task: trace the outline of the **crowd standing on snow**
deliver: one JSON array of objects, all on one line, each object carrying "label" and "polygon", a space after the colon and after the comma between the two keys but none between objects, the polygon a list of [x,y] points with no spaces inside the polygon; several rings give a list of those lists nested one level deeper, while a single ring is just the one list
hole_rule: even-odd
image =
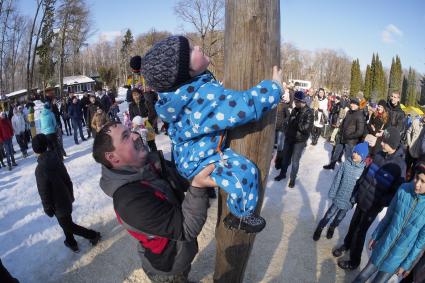
[{"label": "crowd standing on snow", "polygon": [[[287,172],[291,164],[288,187],[295,188],[303,152],[309,150],[307,143],[315,147],[321,137],[331,144],[333,148],[329,163],[323,165],[323,170],[335,170],[334,179],[329,189],[330,206],[317,224],[313,234],[313,241],[320,240],[323,229],[329,224],[326,236],[329,240],[348,211],[356,207],[342,244],[330,251],[337,258],[348,252],[348,259],[338,259],[338,267],[347,270],[358,269],[364,244],[368,240],[372,254],[365,268],[357,276],[353,282],[365,282],[371,278],[376,282],[386,282],[394,273],[403,278],[401,282],[423,282],[425,272],[425,151],[425,117],[406,117],[400,106],[400,93],[392,93],[386,101],[367,101],[360,92],[355,98],[327,92],[324,88],[304,90],[281,82],[281,73],[275,68],[272,81],[263,81],[245,92],[236,93],[223,87],[207,70],[209,60],[197,46],[192,47],[186,37],[172,36],[158,43],[142,57],[138,56],[132,58],[130,65],[135,73],[141,72],[147,84],[128,87],[127,98],[130,107],[123,114],[123,124],[118,117],[119,107],[114,95],[103,90],[84,94],[81,100],[71,92],[63,101],[57,101],[52,89],[45,89],[46,97],[40,117],[40,133],[36,135],[34,120],[34,103],[16,105],[7,113],[0,113],[0,165],[10,170],[17,165],[12,140],[14,135],[23,158],[28,157],[28,144],[32,141],[32,147],[37,156],[36,180],[44,210],[49,217],[56,217],[65,234],[65,246],[77,253],[79,249],[74,234],[86,237],[94,246],[100,239],[100,233],[77,225],[71,220],[73,198],[72,182],[62,161],[67,155],[63,145],[63,135],[73,136],[75,144],[93,137],[93,157],[102,167],[100,187],[112,199],[119,223],[139,242],[143,269],[152,282],[187,282],[191,264],[198,251],[196,239],[206,220],[209,204],[208,197],[215,197],[214,187],[219,187],[228,193],[229,215],[224,218],[225,226],[230,229],[240,229],[248,233],[259,233],[266,224],[265,219],[253,213],[257,203],[258,169],[254,163],[224,146],[225,130],[261,118],[261,113],[277,107],[275,168],[281,171],[274,179],[277,183],[287,177]],[[158,126],[160,118],[172,144],[172,161],[165,160],[155,144],[155,136],[160,133]],[[366,239],[367,232],[379,213],[387,206],[387,213],[373,233],[371,239]],[[1,264],[1,276],[8,272]],[[83,130],[83,125],[87,130],[87,138]],[[52,190],[52,184],[59,184]]]}]

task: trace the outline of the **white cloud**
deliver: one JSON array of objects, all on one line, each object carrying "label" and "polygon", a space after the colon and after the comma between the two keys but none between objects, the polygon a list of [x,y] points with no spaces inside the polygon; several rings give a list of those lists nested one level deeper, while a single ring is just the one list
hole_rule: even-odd
[{"label": "white cloud", "polygon": [[394,43],[396,40],[397,39],[402,37],[403,36],[403,32],[393,24],[389,24],[382,32],[381,34],[381,38],[384,43]]},{"label": "white cloud", "polygon": [[109,31],[105,32],[101,32],[99,35],[99,40],[102,41],[112,41],[112,40],[116,38],[114,37],[121,36],[121,32],[119,31]]}]

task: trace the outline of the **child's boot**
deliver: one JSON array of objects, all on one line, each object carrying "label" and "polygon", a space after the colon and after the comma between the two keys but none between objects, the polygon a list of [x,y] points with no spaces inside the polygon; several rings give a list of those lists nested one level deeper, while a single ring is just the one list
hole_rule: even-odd
[{"label": "child's boot", "polygon": [[334,235],[335,227],[330,226],[327,231],[326,238],[328,239],[332,239],[333,235]]},{"label": "child's boot", "polygon": [[252,213],[246,216],[241,218],[237,218],[237,217],[230,213],[224,218],[223,222],[226,228],[231,229],[238,229],[242,230],[247,233],[258,233],[263,230],[266,224],[266,223],[265,219]]},{"label": "child's boot", "polygon": [[319,226],[318,225],[313,235],[313,239],[314,241],[318,241],[320,238],[323,228]]}]

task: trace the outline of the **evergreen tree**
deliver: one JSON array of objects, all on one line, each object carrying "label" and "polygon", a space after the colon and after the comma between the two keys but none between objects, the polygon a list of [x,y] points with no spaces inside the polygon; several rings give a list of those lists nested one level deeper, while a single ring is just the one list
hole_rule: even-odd
[{"label": "evergreen tree", "polygon": [[354,97],[355,96],[356,96],[358,92],[362,89],[362,78],[360,68],[360,64],[358,59],[357,59],[352,62],[351,73],[350,92],[350,96]]},{"label": "evergreen tree", "polygon": [[123,68],[121,71],[123,81],[126,81],[128,70],[130,69],[129,67],[130,55],[132,47],[134,40],[132,33],[130,29],[127,29],[122,42],[121,53],[121,65]]},{"label": "evergreen tree", "polygon": [[406,104],[407,102],[407,94],[408,82],[406,77],[404,75],[403,78],[402,85],[401,98],[401,102],[402,104]]},{"label": "evergreen tree", "polygon": [[414,70],[410,67],[407,81],[407,102],[408,106],[416,106],[417,104],[416,82],[416,74]]},{"label": "evergreen tree", "polygon": [[43,84],[43,88],[46,88],[47,82],[51,80],[54,74],[54,70],[55,64],[52,59],[53,49],[53,43],[55,36],[53,29],[54,23],[54,10],[56,0],[44,0],[43,5],[46,13],[41,32],[41,36],[42,42],[37,48],[36,52],[39,57],[39,61],[38,64]]},{"label": "evergreen tree", "polygon": [[419,103],[422,107],[423,106],[425,105],[425,76],[423,76],[421,82],[421,90]]},{"label": "evergreen tree", "polygon": [[366,69],[364,85],[363,89],[364,95],[367,100],[370,100],[371,96],[371,88],[372,80],[371,82],[372,77],[371,72],[371,68],[369,64],[368,64]]},{"label": "evergreen tree", "polygon": [[395,60],[393,57],[390,72],[389,82],[388,87],[388,96],[389,96],[394,92],[399,92],[401,91],[402,83],[402,71],[400,59],[397,54]]}]

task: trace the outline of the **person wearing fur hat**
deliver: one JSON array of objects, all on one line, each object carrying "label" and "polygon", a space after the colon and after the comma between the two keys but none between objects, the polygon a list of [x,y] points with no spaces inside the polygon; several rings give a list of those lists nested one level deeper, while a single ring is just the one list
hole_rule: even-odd
[{"label": "person wearing fur hat", "polygon": [[294,187],[299,167],[300,160],[313,126],[314,117],[313,112],[306,104],[304,91],[296,91],[294,94],[294,99],[295,107],[292,111],[289,117],[288,124],[285,134],[285,139],[280,167],[281,170],[278,176],[273,179],[276,181],[280,181],[286,178],[286,173],[289,166],[292,162],[292,167],[288,187],[292,188]]},{"label": "person wearing fur hat", "polygon": [[229,228],[240,229],[248,233],[258,233],[264,228],[266,223],[263,218],[255,214],[258,199],[259,177],[258,169],[254,163],[225,146],[225,138],[226,130],[253,121],[261,119],[264,113],[276,107],[279,102],[282,93],[281,72],[277,67],[273,68],[273,80],[264,80],[249,90],[243,91],[234,91],[223,87],[207,69],[211,60],[202,51],[199,46],[190,46],[188,38],[181,36],[171,36],[154,45],[140,60],[140,65],[141,72],[148,86],[158,92],[159,98],[155,108],[161,119],[169,124],[168,133],[173,144],[173,156],[179,173],[186,178],[191,179],[209,164],[215,164],[215,168],[211,175],[212,179],[224,190],[228,193],[227,204],[230,212],[224,219],[225,226]]},{"label": "person wearing fur hat", "polygon": [[351,252],[348,260],[338,260],[338,266],[343,269],[350,270],[356,269],[360,265],[362,252],[367,232],[377,215],[381,212],[384,207],[388,207],[398,188],[404,182],[406,174],[406,168],[404,148],[401,144],[401,139],[399,130],[394,127],[390,127],[384,131],[383,139],[381,145],[383,150],[376,154],[372,162],[364,171],[364,172],[357,182],[353,194],[357,205],[353,216],[351,220],[349,229],[344,239],[343,244],[332,252],[335,257],[341,256],[343,252],[347,251]]},{"label": "person wearing fur hat", "polygon": [[380,100],[377,107],[376,111],[372,115],[366,125],[367,133],[376,137],[376,141],[375,144],[369,144],[370,148],[370,154],[373,159],[375,154],[381,150],[381,146],[382,136],[384,131],[387,127],[389,123],[389,115],[386,106],[385,100]]},{"label": "person wearing fur hat", "polygon": [[79,252],[78,244],[74,237],[74,234],[88,239],[92,245],[96,245],[99,241],[101,237],[100,233],[75,224],[72,219],[72,204],[74,200],[73,184],[71,180],[64,164],[54,151],[48,150],[48,138],[43,134],[38,134],[33,138],[32,145],[33,151],[38,155],[37,160],[37,166],[35,170],[35,174],[37,186],[43,208],[47,216],[51,217],[55,216],[65,235],[64,245],[74,252]]},{"label": "person wearing fur hat", "polygon": [[401,277],[407,276],[412,269],[414,263],[420,256],[425,247],[425,163],[419,162],[415,168],[415,177],[411,182],[402,184],[387,209],[386,214],[373,233],[369,242],[368,247],[372,251],[369,262],[355,279],[353,282],[357,283],[361,283],[365,282],[376,273],[372,282],[386,282],[395,274]]},{"label": "person wearing fur hat", "polygon": [[351,156],[353,147],[359,142],[362,137],[364,133],[365,122],[365,118],[362,111],[359,110],[359,106],[360,102],[358,98],[352,98],[350,102],[350,109],[347,113],[341,125],[339,133],[340,137],[340,140],[338,144],[336,144],[335,148],[331,157],[330,163],[322,167],[325,169],[334,169],[336,163],[340,157],[343,151],[346,160]]},{"label": "person wearing fur hat", "polygon": [[100,105],[98,105],[97,108],[96,112],[93,117],[91,123],[91,127],[95,130],[91,133],[95,136],[101,129],[109,120],[106,114]]},{"label": "person wearing fur hat", "polygon": [[332,218],[335,217],[328,229],[326,237],[329,239],[333,238],[334,231],[343,219],[348,211],[353,207],[352,198],[352,193],[356,183],[360,177],[365,167],[365,160],[368,155],[368,145],[365,141],[358,144],[353,148],[353,152],[351,158],[344,161],[337,171],[330,189],[328,195],[332,203],[324,216],[319,223],[314,233],[313,238],[314,241],[319,240],[322,231]]}]

